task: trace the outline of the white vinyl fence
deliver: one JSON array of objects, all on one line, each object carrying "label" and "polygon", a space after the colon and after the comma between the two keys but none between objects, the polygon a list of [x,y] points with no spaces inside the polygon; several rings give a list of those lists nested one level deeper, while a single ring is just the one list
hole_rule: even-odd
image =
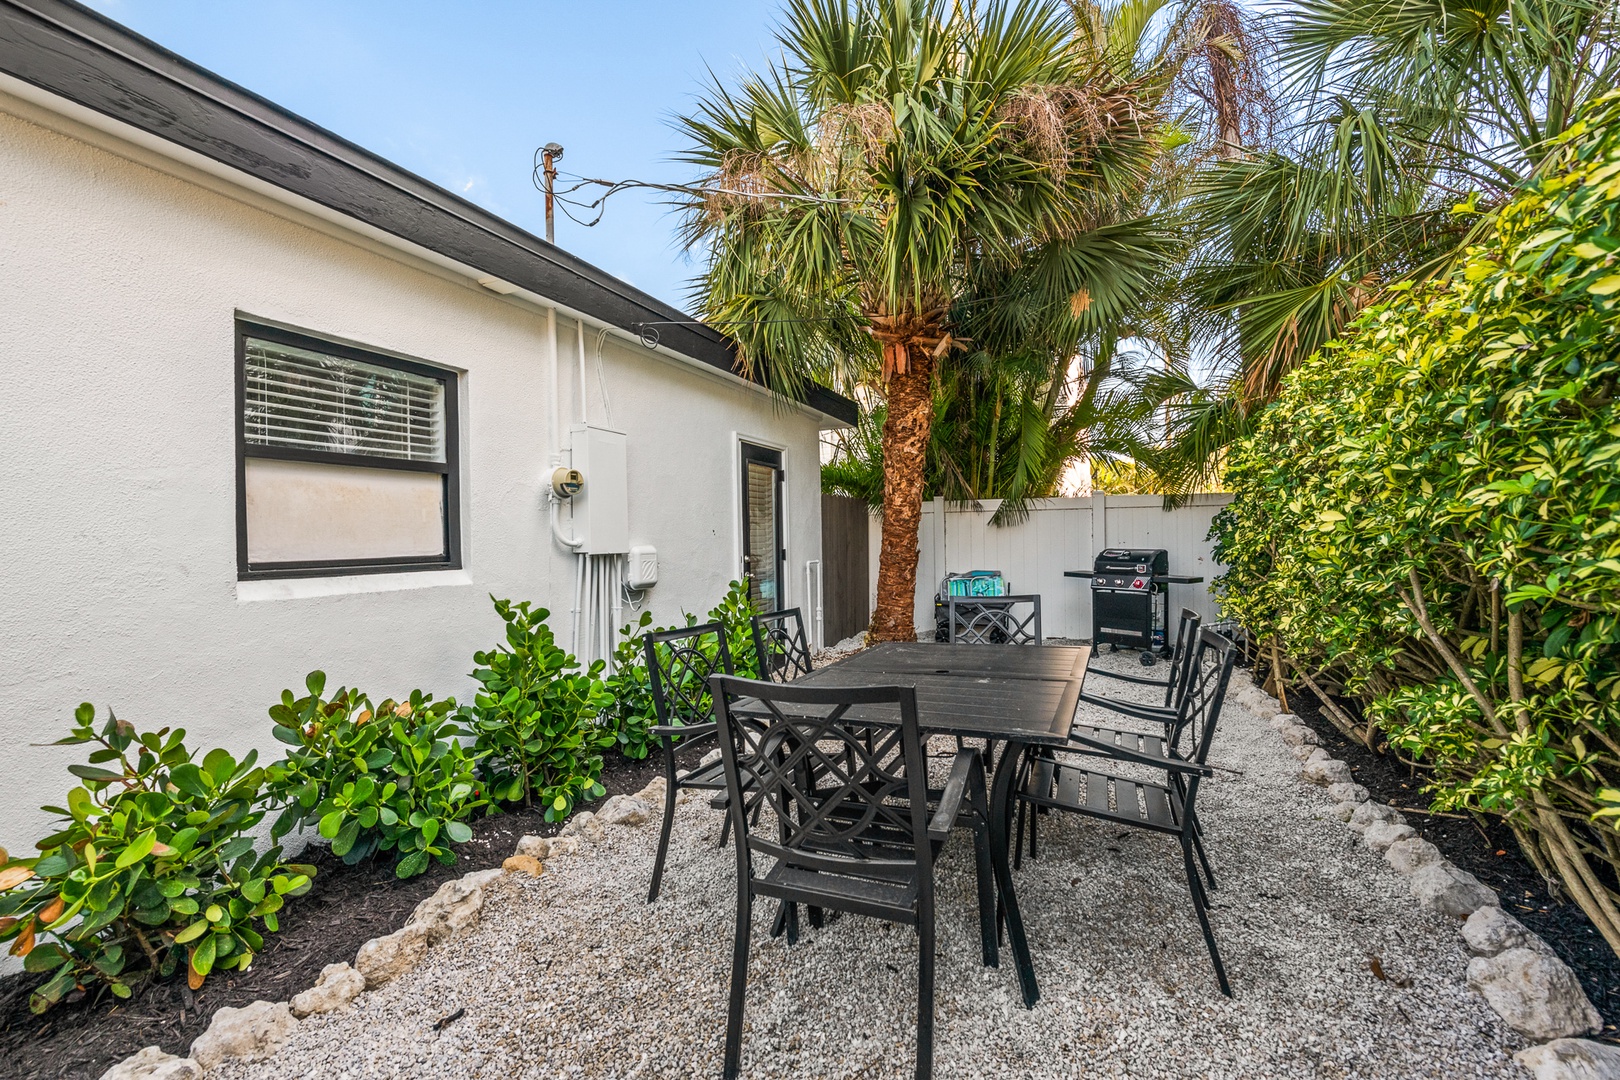
[{"label": "white vinyl fence", "polygon": [[[1170,586],[1170,613],[1184,606],[1198,610],[1208,622],[1218,616],[1209,588],[1222,569],[1214,560],[1208,533],[1213,517],[1232,500],[1229,494],[1195,495],[1186,505],[1166,512],[1159,496],[1122,495],[1036,500],[1022,523],[997,527],[988,523],[999,503],[987,500],[977,512],[934,500],[924,505],[919,534],[918,589],[914,619],[919,633],[933,634],[933,602],[942,578],[948,573],[987,570],[1001,570],[1015,592],[1041,594],[1043,631],[1049,637],[1090,638],[1092,620],[1089,580],[1063,577],[1065,570],[1090,569],[1097,553],[1107,547],[1167,548],[1171,573],[1205,577],[1203,585]],[[874,516],[869,534],[871,601],[875,606],[882,522]]]}]

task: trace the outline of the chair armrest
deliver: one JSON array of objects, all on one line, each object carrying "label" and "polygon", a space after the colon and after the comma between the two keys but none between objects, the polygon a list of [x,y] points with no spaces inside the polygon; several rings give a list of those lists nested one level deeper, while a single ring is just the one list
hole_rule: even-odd
[{"label": "chair armrest", "polygon": [[1206,765],[1202,765],[1175,757],[1154,757],[1072,733],[1067,738],[1082,752],[1114,760],[1129,762],[1167,771],[1207,777],[1213,776],[1214,770]]},{"label": "chair armrest", "polygon": [[717,731],[717,724],[712,721],[706,723],[687,725],[656,725],[649,729],[654,736],[661,737],[682,737],[708,734]]},{"label": "chair armrest", "polygon": [[948,778],[939,798],[938,805],[928,824],[928,835],[931,840],[940,841],[947,839],[959,815],[973,769],[978,763],[978,750],[965,749],[957,753]]},{"label": "chair armrest", "polygon": [[1177,715],[1175,710],[1162,706],[1157,706],[1131,702],[1125,702],[1086,693],[1082,690],[1080,697],[1081,702],[1135,718],[1160,723],[1167,723],[1175,720]]},{"label": "chair armrest", "polygon": [[1097,676],[1144,685],[1159,687],[1165,687],[1170,685],[1170,679],[1157,679],[1109,671],[1098,668],[1087,668],[1087,676]]}]

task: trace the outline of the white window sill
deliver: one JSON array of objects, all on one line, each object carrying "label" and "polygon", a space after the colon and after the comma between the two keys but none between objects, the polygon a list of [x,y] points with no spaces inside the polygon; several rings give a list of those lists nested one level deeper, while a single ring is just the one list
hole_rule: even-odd
[{"label": "white window sill", "polygon": [[465,569],[428,571],[246,581],[236,582],[236,595],[239,603],[317,598],[322,597],[398,591],[439,587],[472,585],[471,575]]}]

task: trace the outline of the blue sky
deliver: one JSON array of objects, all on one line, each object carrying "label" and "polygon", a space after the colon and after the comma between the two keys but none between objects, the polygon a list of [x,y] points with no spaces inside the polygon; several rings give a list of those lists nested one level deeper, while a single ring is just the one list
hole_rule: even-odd
[{"label": "blue sky", "polygon": [[[702,0],[702,4],[647,0],[430,2],[414,0],[89,0],[91,7],[187,58],[539,235],[544,235],[543,200],[529,180],[534,148],[554,140],[567,149],[561,170],[610,179],[685,180],[689,175],[673,158],[681,143],[667,120],[688,108],[711,68],[726,81],[767,60],[778,6],[772,1]],[[613,196],[602,223],[587,230],[558,215],[557,244],[670,303],[680,304],[697,265],[678,248],[675,219],[655,193],[628,192]]]}]

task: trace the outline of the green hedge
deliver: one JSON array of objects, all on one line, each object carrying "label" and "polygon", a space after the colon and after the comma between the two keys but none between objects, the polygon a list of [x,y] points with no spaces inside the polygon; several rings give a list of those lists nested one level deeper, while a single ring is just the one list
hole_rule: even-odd
[{"label": "green hedge", "polygon": [[1538,181],[1517,195],[1451,276],[1420,288],[1397,286],[1392,300],[1366,312],[1346,340],[1332,344],[1301,367],[1250,439],[1233,448],[1226,475],[1236,501],[1216,520],[1217,555],[1231,568],[1219,585],[1224,609],[1260,637],[1275,640],[1297,669],[1323,676],[1359,695],[1376,730],[1394,751],[1425,766],[1435,807],[1502,814],[1543,872],[1558,880],[1620,952],[1620,836],[1603,817],[1620,788],[1620,415],[1620,96],[1609,96],[1572,129]]}]

